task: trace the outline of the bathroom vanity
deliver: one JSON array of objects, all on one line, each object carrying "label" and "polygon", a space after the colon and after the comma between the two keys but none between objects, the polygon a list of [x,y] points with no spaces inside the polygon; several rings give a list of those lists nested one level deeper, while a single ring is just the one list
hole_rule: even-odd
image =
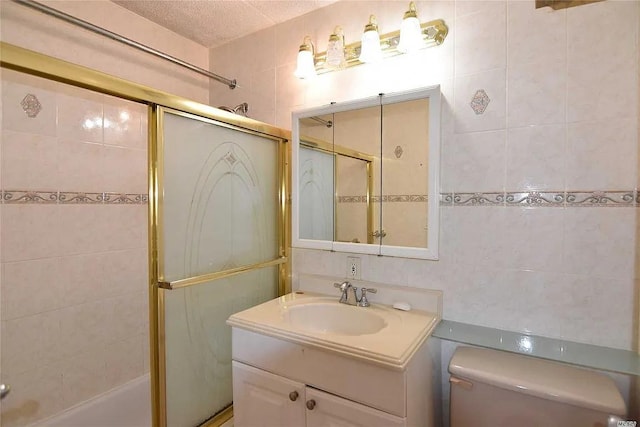
[{"label": "bathroom vanity", "polygon": [[234,425],[238,427],[262,425],[295,426],[319,426],[334,425],[379,427],[400,426],[434,426],[434,411],[432,393],[432,362],[427,340],[440,319],[440,314],[417,310],[401,311],[379,304],[363,307],[340,304],[337,297],[305,292],[287,295],[233,315],[227,323],[232,326],[233,350]]}]

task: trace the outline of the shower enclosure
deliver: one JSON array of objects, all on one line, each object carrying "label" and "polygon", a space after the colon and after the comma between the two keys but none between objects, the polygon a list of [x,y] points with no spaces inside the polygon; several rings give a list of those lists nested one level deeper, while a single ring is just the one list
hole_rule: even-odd
[{"label": "shower enclosure", "polygon": [[[111,415],[124,415],[125,407],[141,409],[151,400],[153,426],[219,425],[232,414],[230,331],[224,321],[232,313],[277,296],[287,288],[287,132],[243,117],[235,118],[216,109],[0,42],[2,57],[2,197],[0,207],[2,278],[0,285],[0,382],[13,386],[0,405],[2,426],[21,426],[44,420],[44,425],[75,425],[68,411],[61,417],[49,418],[66,410],[92,407],[119,390],[131,390],[150,371],[150,396],[135,405],[107,406]],[[86,419],[103,419],[104,409],[97,408],[76,425],[88,425]],[[130,419],[113,425],[149,426],[151,420]],[[126,394],[110,401],[127,402]]]}]

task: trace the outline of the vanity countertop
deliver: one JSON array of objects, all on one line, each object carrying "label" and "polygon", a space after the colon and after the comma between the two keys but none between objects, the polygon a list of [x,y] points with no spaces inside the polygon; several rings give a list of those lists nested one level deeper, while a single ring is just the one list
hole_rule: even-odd
[{"label": "vanity countertop", "polygon": [[[418,310],[402,311],[383,305],[373,304],[369,307],[359,307],[340,304],[335,296],[329,296],[305,291],[288,294],[232,315],[227,321],[230,326],[240,328],[300,344],[307,345],[392,368],[403,370],[419,347],[432,333],[440,320],[437,314]],[[319,318],[318,323],[329,323],[328,327],[309,325],[309,320],[314,318],[305,315],[314,311],[311,315],[335,313],[334,319]],[[371,322],[375,331],[358,332],[358,324]],[[331,326],[329,320],[339,329],[343,326],[339,323],[342,319],[347,332],[336,332]],[[306,323],[301,326],[299,322],[301,312]],[[349,330],[352,323],[356,330]]]}]

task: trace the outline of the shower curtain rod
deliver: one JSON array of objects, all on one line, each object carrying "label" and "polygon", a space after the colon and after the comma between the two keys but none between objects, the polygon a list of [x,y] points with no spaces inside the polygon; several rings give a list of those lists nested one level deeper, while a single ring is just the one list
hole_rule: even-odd
[{"label": "shower curtain rod", "polygon": [[315,116],[311,116],[310,119],[320,123],[324,125],[328,128],[330,128],[333,126],[333,122],[330,120],[325,120],[321,118]]},{"label": "shower curtain rod", "polygon": [[230,89],[234,89],[237,85],[236,79],[231,80],[189,63],[150,47],[80,19],[35,1],[27,0],[13,0],[14,2],[41,12],[106,37],[129,46],[166,60],[200,74],[227,85]]}]

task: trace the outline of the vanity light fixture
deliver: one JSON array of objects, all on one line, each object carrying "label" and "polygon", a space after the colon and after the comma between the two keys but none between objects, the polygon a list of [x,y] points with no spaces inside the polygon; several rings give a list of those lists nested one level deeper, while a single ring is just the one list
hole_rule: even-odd
[{"label": "vanity light fixture", "polygon": [[360,62],[367,63],[375,63],[382,60],[382,50],[380,44],[380,37],[378,30],[377,21],[375,15],[370,15],[369,22],[365,27],[361,43],[361,51],[359,57]]},{"label": "vanity light fixture", "polygon": [[309,79],[316,76],[315,57],[315,50],[312,42],[310,36],[305,36],[303,43],[300,47],[297,58],[297,66],[294,75],[301,79]]},{"label": "vanity light fixture", "polygon": [[343,68],[346,62],[345,53],[344,33],[340,26],[336,26],[332,35],[330,35],[326,54],[326,62],[327,66],[333,69],[338,69]]},{"label": "vanity light fixture", "polygon": [[376,62],[382,59],[442,44],[448,33],[448,28],[443,20],[439,19],[422,23],[418,21],[415,3],[411,2],[408,10],[405,14],[400,30],[380,35],[375,16],[371,15],[361,41],[356,42],[345,45],[345,38],[340,27],[336,28],[329,38],[327,51],[314,54],[313,46],[307,36],[298,55],[298,69],[295,74],[300,78],[308,78],[308,74],[301,73],[301,55],[312,55],[311,61],[305,59],[307,65],[314,61],[316,74],[320,74],[360,65],[366,62]]},{"label": "vanity light fixture", "polygon": [[405,12],[400,30],[400,39],[397,48],[398,51],[404,53],[410,53],[419,50],[423,43],[423,39],[421,27],[417,15],[415,2],[411,1],[409,6],[409,10]]}]

